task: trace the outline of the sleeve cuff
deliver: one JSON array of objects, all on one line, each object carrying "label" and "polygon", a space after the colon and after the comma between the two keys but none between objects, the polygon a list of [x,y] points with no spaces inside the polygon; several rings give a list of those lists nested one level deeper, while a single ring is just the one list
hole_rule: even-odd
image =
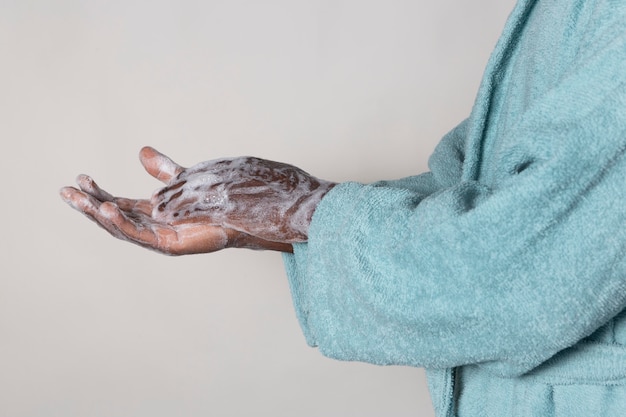
[{"label": "sleeve cuff", "polygon": [[[313,327],[309,322],[309,316],[311,312],[312,287],[316,285],[310,281],[314,279],[308,270],[311,247],[311,243],[298,243],[293,245],[294,253],[283,253],[283,259],[291,292],[293,302],[298,320],[308,345],[312,347],[318,347],[318,342]],[[337,236],[341,227],[341,216],[338,216],[338,205],[345,205],[345,201],[354,201],[354,199],[347,199],[340,197],[353,192],[363,185],[356,183],[342,183],[334,187],[320,202],[313,216],[309,231],[309,239],[314,246],[325,245],[328,251],[339,242],[334,242],[328,230],[334,230]]]}]

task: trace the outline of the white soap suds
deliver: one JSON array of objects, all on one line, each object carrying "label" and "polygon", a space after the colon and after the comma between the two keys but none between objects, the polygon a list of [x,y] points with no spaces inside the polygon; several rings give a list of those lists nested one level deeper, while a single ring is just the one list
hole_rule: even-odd
[{"label": "white soap suds", "polygon": [[306,240],[310,219],[319,201],[334,184],[314,178],[298,168],[285,164],[249,157],[241,157],[203,162],[183,171],[165,188],[155,194],[152,200],[154,218],[171,224],[199,220],[245,232],[269,240],[294,242]]}]

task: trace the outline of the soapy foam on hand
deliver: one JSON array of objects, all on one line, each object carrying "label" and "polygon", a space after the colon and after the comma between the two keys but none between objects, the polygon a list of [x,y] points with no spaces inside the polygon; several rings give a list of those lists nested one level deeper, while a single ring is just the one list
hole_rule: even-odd
[{"label": "soapy foam on hand", "polygon": [[172,181],[171,185],[153,195],[153,218],[172,224],[200,218],[210,224],[231,228],[270,240],[295,242],[306,240],[308,228],[313,211],[323,196],[335,184],[314,178],[298,168],[288,165],[251,157],[242,157],[203,162],[183,171]]}]

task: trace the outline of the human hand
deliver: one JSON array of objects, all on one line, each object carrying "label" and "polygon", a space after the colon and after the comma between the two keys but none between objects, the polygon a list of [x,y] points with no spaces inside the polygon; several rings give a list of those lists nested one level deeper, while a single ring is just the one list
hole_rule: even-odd
[{"label": "human hand", "polygon": [[181,222],[200,222],[224,227],[242,232],[270,241],[289,243],[302,242],[307,239],[308,228],[314,211],[320,200],[336,184],[315,178],[298,168],[285,164],[252,157],[240,157],[238,158],[214,160],[200,163],[190,168],[183,169],[169,181],[168,185],[154,194],[151,201],[153,206],[152,217],[162,222],[170,224]]},{"label": "human hand", "polygon": [[[115,197],[103,190],[89,177],[82,175],[77,179],[80,190],[73,187],[66,187],[61,190],[61,196],[70,205],[87,216],[114,236],[163,253],[175,255],[210,252],[229,247],[292,251],[291,242],[305,240],[309,221],[317,202],[334,184],[317,180],[295,167],[255,158],[241,158],[201,163],[187,170],[151,148],[146,147],[140,153],[141,161],[148,173],[169,185],[155,193],[150,200],[139,200]],[[279,201],[278,195],[283,196],[288,201]],[[297,191],[291,196],[284,195],[290,191]],[[254,236],[252,229],[261,235]],[[278,184],[269,184],[273,179]],[[251,162],[247,167],[245,161]],[[265,220],[271,221],[264,225]]]}]

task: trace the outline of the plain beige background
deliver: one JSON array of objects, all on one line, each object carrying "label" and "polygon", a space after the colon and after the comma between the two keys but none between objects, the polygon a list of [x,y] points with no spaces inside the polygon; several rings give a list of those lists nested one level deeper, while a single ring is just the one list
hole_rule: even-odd
[{"label": "plain beige background", "polygon": [[56,193],[80,173],[90,173],[107,191],[130,197],[146,197],[160,185],[142,171],[136,156],[140,147],[149,143],[184,165],[223,156],[252,155],[290,162],[322,178],[368,182],[424,172],[427,158],[440,137],[469,114],[481,73],[514,1],[408,0],[68,1],[0,0],[0,124],[2,188],[0,258],[0,417],[170,416],[432,416],[423,370],[331,361],[306,345],[294,314],[279,254],[238,250],[175,259],[161,256],[113,239],[63,204]]}]

